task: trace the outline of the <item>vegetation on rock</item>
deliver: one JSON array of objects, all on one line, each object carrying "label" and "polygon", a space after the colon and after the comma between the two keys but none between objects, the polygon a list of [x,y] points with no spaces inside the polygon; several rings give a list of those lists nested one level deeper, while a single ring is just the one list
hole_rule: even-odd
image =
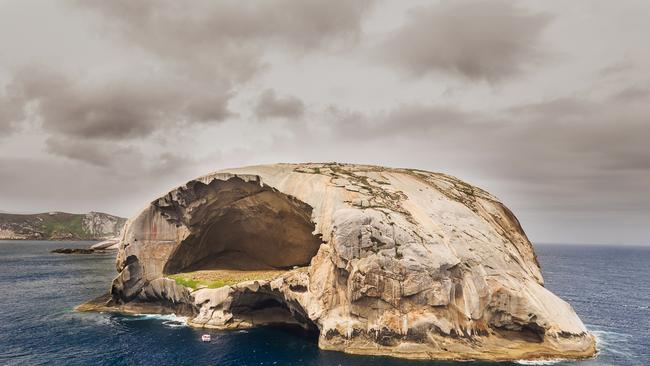
[{"label": "vegetation on rock", "polygon": [[193,289],[204,288],[218,288],[226,286],[230,286],[242,282],[254,280],[268,280],[287,272],[283,270],[267,270],[253,271],[249,270],[245,271],[241,270],[201,270],[198,271],[168,275],[167,277],[175,280],[177,284]]}]

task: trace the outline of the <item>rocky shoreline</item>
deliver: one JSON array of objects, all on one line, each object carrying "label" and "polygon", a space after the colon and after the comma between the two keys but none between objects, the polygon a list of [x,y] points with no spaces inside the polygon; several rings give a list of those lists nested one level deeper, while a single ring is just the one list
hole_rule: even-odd
[{"label": "rocky shoreline", "polygon": [[84,254],[103,253],[107,251],[116,250],[118,249],[119,239],[117,238],[112,238],[92,245],[88,248],[58,248],[50,251],[51,253],[66,254]]},{"label": "rocky shoreline", "polygon": [[[99,252],[101,252],[96,250],[87,248],[60,248],[49,251],[52,253],[65,254],[91,254]],[[103,252],[105,251],[100,251]]]}]

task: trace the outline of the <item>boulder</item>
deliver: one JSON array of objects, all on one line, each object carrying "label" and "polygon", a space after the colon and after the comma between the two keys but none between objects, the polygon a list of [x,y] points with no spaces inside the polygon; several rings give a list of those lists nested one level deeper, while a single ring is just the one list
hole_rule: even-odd
[{"label": "boulder", "polygon": [[[320,349],[418,359],[476,359],[499,360],[590,357],[596,352],[594,340],[570,305],[546,289],[534,250],[513,213],[488,192],[448,175],[419,170],[330,163],[267,165],[230,169],[199,177],[153,201],[125,225],[117,257],[118,275],[112,285],[112,303],[120,306],[131,303],[153,302],[183,312],[194,326],[232,329],[276,323],[293,324],[316,333]],[[285,269],[279,276],[213,288],[183,289],[165,277],[175,273],[214,269],[253,270]]]}]

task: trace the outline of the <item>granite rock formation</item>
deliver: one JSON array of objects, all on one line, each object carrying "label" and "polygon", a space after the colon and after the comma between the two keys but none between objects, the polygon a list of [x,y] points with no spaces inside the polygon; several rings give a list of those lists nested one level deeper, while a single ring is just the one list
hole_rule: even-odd
[{"label": "granite rock formation", "polygon": [[[117,259],[118,276],[113,282],[109,304],[96,307],[130,311],[153,310],[188,315],[193,326],[234,329],[274,323],[293,324],[317,333],[319,348],[354,353],[421,359],[485,359],[496,360],[591,357],[595,352],[595,340],[569,305],[546,289],[532,245],[514,215],[491,194],[448,175],[417,170],[331,163],[322,163],[269,165],[230,169],[199,177],[157,199],[126,224]],[[180,272],[229,268],[240,270],[285,269],[279,276],[218,287],[191,289],[165,277]]]}]

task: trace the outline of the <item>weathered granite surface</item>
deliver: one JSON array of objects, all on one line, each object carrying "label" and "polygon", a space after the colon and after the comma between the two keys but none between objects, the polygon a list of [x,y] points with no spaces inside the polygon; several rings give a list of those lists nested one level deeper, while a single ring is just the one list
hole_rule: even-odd
[{"label": "weathered granite surface", "polygon": [[[117,268],[119,273],[112,285],[110,306],[124,311],[150,306],[158,311],[172,311],[190,316],[192,325],[228,329],[275,323],[290,323],[318,332],[318,344],[322,349],[420,359],[488,359],[585,358],[595,354],[595,340],[569,305],[545,288],[535,253],[515,216],[491,194],[448,175],[417,170],[331,163],[327,164],[280,164],[229,169],[200,177],[156,200],[128,222],[118,251]],[[250,281],[230,286],[192,290],[163,277],[168,274],[198,269],[225,268],[229,265],[245,268],[288,268],[284,274],[272,280]]]}]

